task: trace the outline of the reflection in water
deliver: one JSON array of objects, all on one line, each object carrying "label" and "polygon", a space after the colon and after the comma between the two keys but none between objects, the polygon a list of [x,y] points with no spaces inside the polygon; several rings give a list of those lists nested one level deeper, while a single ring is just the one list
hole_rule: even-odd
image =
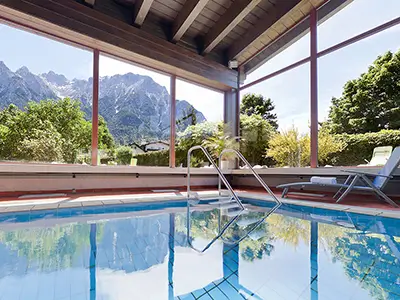
[{"label": "reflection in water", "polygon": [[[24,223],[6,222],[0,223],[0,299],[41,299],[88,299],[92,300],[119,299],[239,299],[250,297],[254,299],[400,299],[400,222],[394,219],[374,217],[290,206],[284,206],[266,220],[238,245],[218,241],[203,254],[198,254],[189,247],[186,238],[186,209],[175,209],[175,213],[132,212],[130,216],[118,219],[116,214],[106,220],[87,223],[84,216],[74,220],[63,219],[64,224],[38,222]],[[218,232],[218,214],[213,210],[203,210],[193,214],[191,218],[191,230],[192,243],[208,243]],[[234,238],[240,235],[261,210],[257,206],[257,212],[251,212],[227,232],[226,238]],[[105,214],[98,217],[105,220]]]}]

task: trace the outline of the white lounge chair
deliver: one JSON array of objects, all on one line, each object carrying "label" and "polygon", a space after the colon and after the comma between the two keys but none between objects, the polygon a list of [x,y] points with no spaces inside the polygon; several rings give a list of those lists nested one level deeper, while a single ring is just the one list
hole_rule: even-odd
[{"label": "white lounge chair", "polygon": [[360,164],[359,166],[384,166],[391,155],[393,148],[392,146],[381,146],[379,147],[374,148],[372,157],[370,161],[366,160],[367,164]]},{"label": "white lounge chair", "polygon": [[[400,164],[400,147],[396,147],[384,166],[377,174],[355,170],[340,170],[350,174],[343,184],[335,183],[327,183],[303,182],[284,184],[277,186],[277,188],[283,188],[282,198],[286,197],[289,192],[289,189],[293,187],[310,187],[314,186],[321,187],[332,187],[339,188],[338,192],[334,196],[338,203],[345,198],[352,190],[365,191],[372,192],[390,204],[396,207],[400,207],[382,191],[386,184],[393,177],[392,175]],[[373,181],[367,177],[374,177]]]}]

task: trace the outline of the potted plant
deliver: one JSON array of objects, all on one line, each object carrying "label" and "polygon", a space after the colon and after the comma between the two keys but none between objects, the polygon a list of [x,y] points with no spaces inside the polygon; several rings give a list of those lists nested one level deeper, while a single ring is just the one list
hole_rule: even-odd
[{"label": "potted plant", "polygon": [[[237,150],[239,145],[236,138],[226,135],[221,131],[216,135],[208,139],[204,142],[204,146],[210,151],[212,156],[216,159],[218,159],[221,152],[225,149],[233,149]],[[234,169],[236,165],[235,159],[236,155],[231,152],[224,154],[221,158],[221,169]]]}]

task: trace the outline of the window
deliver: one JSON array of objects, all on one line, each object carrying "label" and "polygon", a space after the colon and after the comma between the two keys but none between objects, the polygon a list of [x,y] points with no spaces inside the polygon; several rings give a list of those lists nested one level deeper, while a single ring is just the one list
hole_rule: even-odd
[{"label": "window", "polygon": [[389,154],[381,153],[383,157],[372,160],[374,148],[381,146],[397,147],[396,137],[399,133],[400,125],[398,108],[400,104],[398,81],[399,77],[396,69],[399,65],[400,49],[400,43],[397,38],[400,31],[400,25],[396,26],[322,57],[318,60],[319,74],[319,121],[327,127],[332,135],[338,137],[343,141],[342,150],[330,158],[329,164],[340,166],[347,165],[351,166],[366,165],[383,165],[386,161],[384,156]]},{"label": "window", "polygon": [[340,11],[323,23],[318,28],[318,44],[319,50],[322,50],[362,33],[398,17],[399,17],[400,3],[398,0],[356,0],[352,1]]},{"label": "window", "polygon": [[[261,95],[266,99],[272,100],[273,109],[263,119],[278,121],[278,127],[275,135],[275,131],[262,135],[263,141],[256,139],[261,148],[259,157],[263,156],[266,158],[258,162],[253,160],[253,164],[264,164],[268,166],[285,166],[296,167],[309,165],[309,140],[308,136],[310,120],[310,85],[309,81],[310,75],[309,69],[310,69],[309,63],[301,66],[253,86],[241,92],[242,103],[247,94]],[[251,160],[250,154],[246,157]],[[272,117],[276,113],[276,119]],[[268,150],[268,157],[265,156]]]},{"label": "window", "polygon": [[0,52],[0,154],[1,160],[12,161],[58,163],[85,163],[87,159],[91,143],[91,120],[92,84],[90,78],[92,71],[92,52],[68,45],[5,25],[0,24],[0,35],[2,40],[8,42],[1,45]]},{"label": "window", "polygon": [[103,55],[101,55],[99,68],[100,72],[99,95],[99,124],[104,123],[104,130],[108,129],[112,137],[114,144],[107,145],[107,141],[102,141],[101,133],[103,129],[99,128],[99,146],[105,146],[104,151],[100,151],[100,157],[102,164],[115,165],[130,165],[169,166],[170,118],[170,77]]},{"label": "window", "polygon": [[310,55],[310,34],[308,33],[302,37],[287,48],[283,50],[275,56],[273,57],[256,70],[248,75],[245,80],[244,84],[250,83],[264,76],[279,70],[307,57]]}]

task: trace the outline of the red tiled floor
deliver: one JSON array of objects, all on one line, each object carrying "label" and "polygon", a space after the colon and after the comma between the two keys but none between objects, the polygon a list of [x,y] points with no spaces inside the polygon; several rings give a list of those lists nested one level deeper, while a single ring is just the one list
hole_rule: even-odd
[{"label": "red tiled floor", "polygon": [[[19,199],[17,195],[4,196],[0,198],[0,202],[6,201],[25,200],[38,200],[36,201],[62,198],[67,198],[71,200],[82,197],[111,196],[109,197],[118,196],[124,196],[146,194],[155,194],[162,195],[162,192],[153,192],[149,189],[137,189],[133,190],[123,190],[101,191],[83,191],[75,193],[67,193],[63,192],[65,195],[58,197],[51,196],[38,198]],[[364,207],[395,210],[400,210],[400,208],[395,208],[382,200],[377,199],[374,195],[363,195],[349,194],[340,204]],[[296,200],[322,202],[335,204],[336,200],[333,197],[333,193],[324,192],[325,195],[321,197],[322,192],[311,193],[313,192],[307,192],[308,195],[289,194],[289,199]],[[260,193],[261,196],[266,193],[263,189],[259,188],[237,188],[234,190],[243,192]],[[202,187],[200,188],[191,189],[194,191],[212,192],[218,190],[211,188]],[[273,189],[273,191],[279,198],[281,195],[281,190]],[[186,192],[186,188],[180,187],[174,189],[179,192]],[[400,204],[400,197],[392,197],[393,200]],[[42,194],[50,194],[61,193],[52,191],[44,193]],[[314,194],[316,196],[311,196],[310,194]],[[168,188],[168,190],[172,190],[172,188]]]}]

